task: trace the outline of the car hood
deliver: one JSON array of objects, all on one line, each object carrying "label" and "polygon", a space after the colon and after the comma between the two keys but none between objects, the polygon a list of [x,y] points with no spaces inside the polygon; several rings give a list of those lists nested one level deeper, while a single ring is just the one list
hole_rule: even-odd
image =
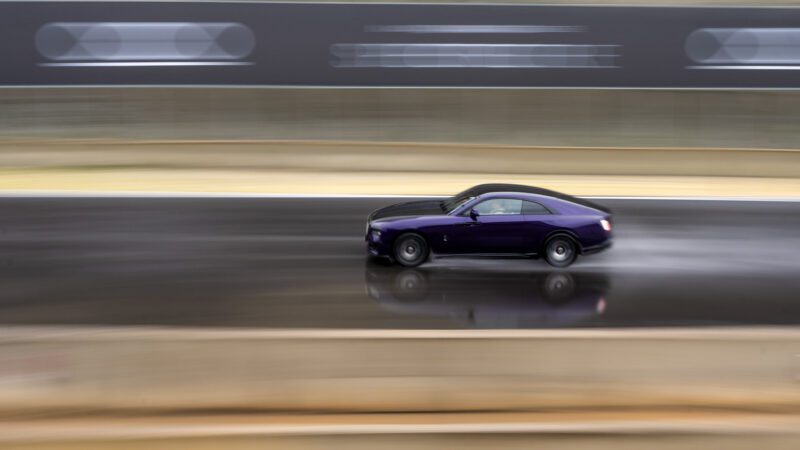
[{"label": "car hood", "polygon": [[412,217],[434,215],[443,215],[444,213],[442,209],[440,200],[425,200],[421,201],[415,201],[402,203],[389,206],[376,210],[369,215],[368,221],[402,217]]}]

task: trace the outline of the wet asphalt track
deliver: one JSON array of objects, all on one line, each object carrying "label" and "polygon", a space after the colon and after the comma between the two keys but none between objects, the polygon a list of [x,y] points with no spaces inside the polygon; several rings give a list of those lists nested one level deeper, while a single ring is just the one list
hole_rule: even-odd
[{"label": "wet asphalt track", "polygon": [[615,246],[608,252],[584,258],[566,271],[555,271],[539,260],[446,260],[429,263],[419,269],[401,269],[367,262],[363,240],[364,218],[371,210],[399,199],[4,198],[0,202],[0,324],[233,326],[237,327],[410,328],[500,328],[800,324],[800,203],[683,201],[671,200],[602,200],[615,211]]}]

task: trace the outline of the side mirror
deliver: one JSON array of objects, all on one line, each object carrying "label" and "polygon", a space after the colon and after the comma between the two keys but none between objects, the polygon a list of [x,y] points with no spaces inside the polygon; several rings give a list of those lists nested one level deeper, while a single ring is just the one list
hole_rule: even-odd
[{"label": "side mirror", "polygon": [[470,218],[474,221],[476,221],[480,215],[480,213],[475,209],[471,209],[469,213]]}]

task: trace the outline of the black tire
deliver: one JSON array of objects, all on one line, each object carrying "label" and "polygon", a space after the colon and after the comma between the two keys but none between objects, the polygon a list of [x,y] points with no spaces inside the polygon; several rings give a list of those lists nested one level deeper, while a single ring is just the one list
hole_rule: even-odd
[{"label": "black tire", "polygon": [[573,263],[577,257],[578,251],[578,247],[573,239],[564,235],[558,235],[551,238],[546,242],[544,250],[544,257],[548,264],[554,267],[562,268],[567,267]]},{"label": "black tire", "polygon": [[414,233],[407,233],[400,236],[395,240],[394,249],[394,258],[397,263],[406,267],[417,267],[428,259],[429,251],[427,243],[423,237]]}]

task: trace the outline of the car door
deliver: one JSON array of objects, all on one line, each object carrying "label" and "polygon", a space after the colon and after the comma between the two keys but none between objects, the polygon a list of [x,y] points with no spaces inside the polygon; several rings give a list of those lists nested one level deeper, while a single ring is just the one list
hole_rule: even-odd
[{"label": "car door", "polygon": [[479,202],[471,208],[480,214],[474,220],[468,216],[464,216],[462,221],[453,225],[451,234],[453,253],[472,254],[517,254],[526,253],[525,249],[531,245],[527,243],[528,237],[525,228],[525,218],[522,214],[522,200],[509,198],[492,198]]}]

